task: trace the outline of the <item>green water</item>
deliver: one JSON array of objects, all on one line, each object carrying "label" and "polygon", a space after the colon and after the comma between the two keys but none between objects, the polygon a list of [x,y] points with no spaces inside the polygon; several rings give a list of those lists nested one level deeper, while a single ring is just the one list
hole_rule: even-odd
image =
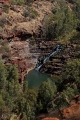
[{"label": "green water", "polygon": [[42,73],[39,72],[34,69],[30,71],[27,75],[25,79],[26,80],[28,81],[28,87],[31,88],[38,88],[41,84],[43,82],[49,79],[54,80],[50,75]]}]

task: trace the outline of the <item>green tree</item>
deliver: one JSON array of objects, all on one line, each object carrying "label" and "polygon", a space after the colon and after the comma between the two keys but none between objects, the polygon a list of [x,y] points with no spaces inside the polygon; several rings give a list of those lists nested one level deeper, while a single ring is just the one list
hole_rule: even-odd
[{"label": "green tree", "polygon": [[33,89],[29,89],[27,90],[27,94],[25,94],[26,92],[24,92],[24,98],[26,99],[24,110],[24,111],[26,114],[28,120],[32,120],[35,116],[36,104],[36,94],[37,96],[36,91],[32,90]]},{"label": "green tree", "polygon": [[45,18],[47,19],[44,19],[44,23],[43,32],[46,38],[50,39],[54,39],[59,37],[62,36],[66,36],[66,34],[67,34],[74,30],[75,29],[76,29],[78,21],[79,22],[75,15],[74,15],[72,11],[69,11],[71,10],[67,7],[61,7],[61,8],[58,6],[55,12],[55,14],[54,14],[50,16],[50,15]]},{"label": "green tree", "polygon": [[25,112],[25,108],[26,100],[22,95],[21,97],[18,98],[21,98],[17,101],[18,107],[18,111],[19,113],[17,114]]},{"label": "green tree", "polygon": [[79,0],[75,2],[73,8],[74,13],[75,13],[77,18],[80,20],[80,1]]},{"label": "green tree", "polygon": [[76,59],[75,59],[71,61],[66,61],[68,62],[64,65],[63,72],[62,76],[65,83],[71,82],[69,83],[75,82],[76,83],[80,83],[80,60]]},{"label": "green tree", "polygon": [[18,101],[17,102],[17,107],[18,113],[17,111],[18,114],[21,113],[21,119],[25,119],[25,116],[27,120],[32,120],[35,116],[34,103],[33,98],[32,101],[28,99],[30,98],[27,97],[27,94],[26,97],[23,93],[23,96],[19,97]]},{"label": "green tree", "polygon": [[35,114],[31,105],[27,102],[25,105],[26,114],[27,118],[27,120],[33,120],[35,116]]},{"label": "green tree", "polygon": [[3,112],[5,107],[5,101],[3,99],[1,93],[0,95],[0,119],[2,119]]},{"label": "green tree", "polygon": [[[56,91],[56,87],[54,83],[52,81],[48,80],[48,81],[43,82],[40,87],[39,87],[37,100],[38,108],[39,112],[41,110],[45,111],[47,107],[47,105],[52,99],[53,101],[54,94]],[[40,107],[41,107],[41,108],[40,109]]]},{"label": "green tree", "polygon": [[7,77],[8,85],[8,91],[12,97],[12,95],[15,96],[13,95],[18,95],[19,94],[20,86],[18,78],[19,78],[18,71],[17,67],[15,65],[11,65],[7,67],[7,71],[8,73]]},{"label": "green tree", "polygon": [[18,79],[18,71],[17,66],[13,65],[11,65],[7,67],[8,74],[7,79],[10,81],[14,80],[15,81],[19,80]]},{"label": "green tree", "polygon": [[16,5],[24,5],[25,1],[26,0],[11,0],[11,4]]},{"label": "green tree", "polygon": [[25,95],[28,91],[28,82],[25,80],[23,83],[23,92]]},{"label": "green tree", "polygon": [[72,99],[75,95],[79,94],[79,90],[77,88],[76,84],[73,83],[73,84],[68,87],[66,85],[66,87],[61,93],[61,95],[60,93],[58,100],[59,98],[58,103],[56,103],[58,108],[60,108],[62,106],[70,105],[70,103]]},{"label": "green tree", "polygon": [[6,69],[3,63],[1,61],[0,63],[0,89],[5,89],[6,87],[7,81],[6,80],[7,74]]},{"label": "green tree", "polygon": [[24,111],[22,114],[22,120],[28,120],[27,117],[26,113]]}]

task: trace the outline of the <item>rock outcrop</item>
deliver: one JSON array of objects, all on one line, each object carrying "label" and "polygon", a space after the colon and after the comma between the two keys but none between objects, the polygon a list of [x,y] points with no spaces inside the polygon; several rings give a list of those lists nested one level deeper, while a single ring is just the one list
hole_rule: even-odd
[{"label": "rock outcrop", "polygon": [[35,120],[80,120],[80,95],[77,95],[71,100],[70,105],[69,107],[63,107],[59,109],[61,110],[55,110],[47,114],[43,114],[39,115],[36,119],[35,117]]},{"label": "rock outcrop", "polygon": [[[75,98],[74,96],[74,102],[75,100],[74,104],[69,107],[62,110],[62,115],[63,119],[68,120],[80,120],[80,96],[76,96]],[[76,102],[77,102],[77,103],[76,104]]]}]

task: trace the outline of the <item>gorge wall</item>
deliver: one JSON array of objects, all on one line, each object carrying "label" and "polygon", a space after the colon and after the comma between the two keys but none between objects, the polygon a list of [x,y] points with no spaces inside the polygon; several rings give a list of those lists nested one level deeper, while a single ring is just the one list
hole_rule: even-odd
[{"label": "gorge wall", "polygon": [[[42,37],[42,26],[43,20],[46,15],[52,14],[51,8],[53,7],[51,1],[35,1],[29,9],[27,5],[26,8],[22,6],[11,5],[10,8],[9,13],[7,13],[3,12],[1,16],[0,14],[0,38],[2,41],[0,42],[2,42],[0,47],[7,46],[7,48],[10,50],[7,52],[0,53],[0,55],[6,65],[13,64],[17,64],[19,71],[20,81],[23,81],[25,76],[29,70],[35,68],[37,61],[38,58],[43,59],[48,55],[53,52],[59,42],[60,41],[52,41],[48,40],[48,41],[43,38]],[[70,41],[67,45],[64,44],[63,47],[62,51],[58,54],[50,59],[43,67],[40,72],[56,75],[60,75],[61,69],[63,65],[67,60],[72,59],[77,55],[79,54],[79,50],[78,49],[76,53],[75,51],[75,47],[76,49],[77,44],[70,44]],[[30,16],[25,17],[23,14],[25,10],[29,10],[27,9],[32,10],[32,9],[36,11],[37,11],[38,14],[35,19],[31,18],[30,17]]]}]

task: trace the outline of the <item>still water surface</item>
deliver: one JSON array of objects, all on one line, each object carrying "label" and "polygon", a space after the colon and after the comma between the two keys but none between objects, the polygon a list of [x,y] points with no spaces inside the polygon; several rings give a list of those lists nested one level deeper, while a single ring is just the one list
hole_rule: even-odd
[{"label": "still water surface", "polygon": [[53,81],[54,80],[50,75],[43,73],[38,72],[38,71],[34,69],[30,71],[29,72],[26,77],[25,80],[29,81],[28,82],[29,89],[30,88],[38,88],[41,84],[43,82],[49,79],[51,79]]}]

